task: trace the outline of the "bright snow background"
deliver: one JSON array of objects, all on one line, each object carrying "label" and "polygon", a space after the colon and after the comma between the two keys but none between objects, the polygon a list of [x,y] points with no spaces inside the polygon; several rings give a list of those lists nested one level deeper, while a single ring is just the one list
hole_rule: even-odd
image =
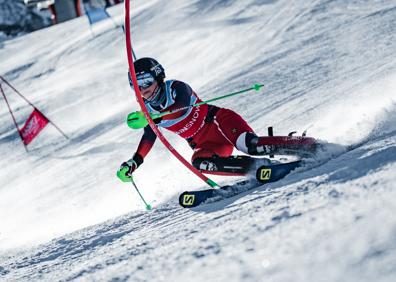
[{"label": "bright snow background", "polygon": [[[120,183],[115,176],[119,164],[133,155],[142,132],[129,130],[124,121],[126,113],[139,109],[128,84],[124,36],[121,29],[115,29],[111,21],[104,22],[93,28],[94,38],[84,17],[18,38],[0,43],[0,73],[72,138],[67,141],[49,125],[26,153],[13,126],[5,105],[0,109],[0,280],[60,280],[205,281],[394,281],[396,277],[396,172],[396,1],[286,0],[207,1],[179,0],[132,1],[132,36],[137,56],[155,56],[165,66],[168,77],[188,81],[204,100],[258,83],[266,84],[264,91],[220,101],[217,105],[234,109],[243,115],[258,133],[266,134],[266,126],[273,125],[277,135],[308,128],[310,135],[333,143],[352,145],[355,149],[309,171],[292,174],[280,181],[215,204],[191,210],[181,209],[177,204],[177,194],[187,189],[204,188],[202,182],[181,166],[159,142],[136,174],[136,181],[146,199],[156,207],[152,212],[146,212],[140,200],[129,184]],[[31,109],[3,84],[19,123],[23,123]],[[192,153],[182,139],[166,134],[170,140],[188,159]],[[123,22],[123,5],[108,10],[119,24]]]}]

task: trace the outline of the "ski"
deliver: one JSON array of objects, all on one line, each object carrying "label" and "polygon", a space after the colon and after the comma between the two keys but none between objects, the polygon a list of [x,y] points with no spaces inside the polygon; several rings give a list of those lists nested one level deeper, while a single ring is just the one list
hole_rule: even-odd
[{"label": "ski", "polygon": [[283,163],[275,163],[267,165],[263,165],[259,167],[256,171],[256,180],[261,184],[278,181],[279,180],[283,178],[293,170],[301,165],[301,160],[291,162]]},{"label": "ski", "polygon": [[269,164],[263,165],[256,169],[255,175],[256,179],[249,179],[238,182],[234,184],[224,186],[219,189],[210,189],[194,191],[186,191],[179,195],[179,204],[185,208],[191,208],[196,207],[204,203],[209,203],[232,197],[236,195],[267,183],[278,181],[283,178],[293,170],[299,166],[300,166],[301,161],[292,161],[294,162]]},{"label": "ski", "polygon": [[[256,178],[242,181],[216,189],[210,189],[198,191],[186,191],[179,196],[179,204],[185,208],[192,208],[201,205],[219,201],[223,199],[232,197],[236,195],[263,185],[264,183],[274,182],[283,178],[295,169],[299,167],[303,168],[303,171],[309,170],[325,164],[332,159],[353,150],[366,142],[366,141],[351,146],[343,147],[338,145],[329,147],[333,149],[333,153],[328,152],[326,157],[322,156],[322,159],[300,160],[289,161],[285,163],[279,162],[275,160],[263,158],[264,159],[256,159],[255,174]],[[324,145],[322,147],[323,152],[327,152]]]},{"label": "ski", "polygon": [[224,186],[219,189],[210,189],[195,191],[186,191],[179,195],[179,203],[182,207],[187,208],[191,208],[196,207],[204,203],[216,202],[217,201],[234,196],[240,193],[248,190],[258,186],[258,182],[250,180],[244,180],[231,185]]}]

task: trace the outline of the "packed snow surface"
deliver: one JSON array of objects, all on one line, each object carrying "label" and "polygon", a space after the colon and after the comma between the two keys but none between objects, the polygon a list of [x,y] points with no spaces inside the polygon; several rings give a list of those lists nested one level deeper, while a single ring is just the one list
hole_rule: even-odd
[{"label": "packed snow surface", "polygon": [[[279,182],[265,185],[219,202],[188,210],[180,208],[176,200],[181,192],[206,188],[204,183],[181,165],[159,141],[134,175],[138,188],[154,209],[148,212],[132,186],[119,181],[115,175],[119,165],[133,155],[143,132],[129,130],[124,119],[129,112],[139,110],[134,94],[129,88],[124,33],[113,23],[122,24],[124,15],[123,4],[109,9],[114,21],[102,21],[90,29],[84,17],[0,43],[0,74],[24,95],[70,138],[66,139],[50,124],[25,151],[2,97],[0,114],[0,280],[9,281],[109,281],[396,281],[396,273],[396,92],[396,1],[295,0],[198,1],[188,0],[136,0],[131,3],[132,40],[137,57],[151,56],[156,58],[165,66],[167,77],[187,81],[204,100],[260,83],[265,85],[264,90],[218,101],[217,105],[235,110],[245,118],[258,134],[266,135],[267,126],[273,126],[276,135],[308,129],[309,135],[334,145],[333,158],[312,169],[295,171]],[[20,126],[33,110],[6,85],[1,83]],[[189,160],[192,153],[184,140],[164,132],[169,141]],[[226,179],[215,176],[214,181],[225,183]]]}]

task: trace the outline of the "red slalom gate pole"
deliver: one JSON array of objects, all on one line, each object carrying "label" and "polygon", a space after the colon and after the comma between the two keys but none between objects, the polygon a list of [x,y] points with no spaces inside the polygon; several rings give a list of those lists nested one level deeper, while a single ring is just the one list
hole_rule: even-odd
[{"label": "red slalom gate pole", "polygon": [[136,86],[138,85],[133,62],[132,53],[132,48],[130,28],[130,0],[125,0],[125,25],[126,45],[127,55],[129,68],[137,100],[150,126],[154,132],[161,141],[170,152],[184,165],[192,172],[201,179],[212,188],[221,187],[216,183],[207,177],[193,166],[178,153],[166,139],[155,124],[152,119],[147,109],[141,96],[139,88]]}]

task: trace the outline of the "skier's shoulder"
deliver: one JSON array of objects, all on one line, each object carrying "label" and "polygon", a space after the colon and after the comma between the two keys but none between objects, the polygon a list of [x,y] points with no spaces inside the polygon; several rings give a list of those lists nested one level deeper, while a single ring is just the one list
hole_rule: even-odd
[{"label": "skier's shoulder", "polygon": [[170,91],[174,92],[178,94],[187,94],[191,95],[192,91],[192,89],[188,83],[178,80],[168,80],[164,83],[166,83],[167,87],[169,87]]}]

